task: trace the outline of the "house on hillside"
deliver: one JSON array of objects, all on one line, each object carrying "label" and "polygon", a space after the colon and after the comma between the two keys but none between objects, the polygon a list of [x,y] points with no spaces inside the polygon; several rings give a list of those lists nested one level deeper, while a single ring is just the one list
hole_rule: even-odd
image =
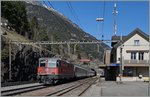
[{"label": "house on hillside", "polygon": [[[128,36],[123,36],[122,39],[122,46],[121,45],[119,42],[113,43],[111,44],[112,48],[111,53],[111,62],[110,67],[113,64],[117,64],[119,65],[115,65],[116,76],[118,76],[119,71],[120,59],[120,54],[121,46],[122,48],[122,62],[123,76],[130,77],[138,77],[140,73],[141,75],[142,73],[143,77],[148,77],[148,73],[149,69],[148,67],[149,65],[148,60],[149,62],[149,36],[138,28],[137,28],[132,32],[127,35]],[[120,36],[112,36],[112,40],[119,40],[121,39]]]}]

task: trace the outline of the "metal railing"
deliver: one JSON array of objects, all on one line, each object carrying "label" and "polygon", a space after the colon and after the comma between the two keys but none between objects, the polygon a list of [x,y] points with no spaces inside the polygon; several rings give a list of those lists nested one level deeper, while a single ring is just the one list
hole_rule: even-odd
[{"label": "metal railing", "polygon": [[148,64],[149,62],[148,61],[150,60],[124,60],[124,64]]}]

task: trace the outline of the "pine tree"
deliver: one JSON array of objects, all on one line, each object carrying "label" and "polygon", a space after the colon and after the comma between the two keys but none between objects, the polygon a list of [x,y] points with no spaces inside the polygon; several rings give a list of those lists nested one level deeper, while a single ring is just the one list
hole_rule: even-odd
[{"label": "pine tree", "polygon": [[10,24],[11,22],[11,27],[15,29],[19,34],[24,35],[28,34],[29,28],[29,26],[26,13],[25,4],[23,2],[17,1],[2,1],[1,3],[1,7],[2,17],[7,19]]}]

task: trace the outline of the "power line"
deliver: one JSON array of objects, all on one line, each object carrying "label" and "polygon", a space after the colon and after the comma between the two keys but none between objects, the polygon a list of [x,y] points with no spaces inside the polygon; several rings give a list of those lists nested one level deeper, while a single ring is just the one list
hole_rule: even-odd
[{"label": "power line", "polygon": [[[71,13],[71,16],[72,14],[74,18],[76,18],[73,13],[73,10],[71,10],[71,7],[67,1],[66,3]],[[75,33],[75,31],[73,29],[72,31]]]},{"label": "power line", "polygon": [[71,9],[71,8],[68,2],[66,2],[67,5],[70,11],[72,16],[74,16],[74,19],[75,17],[72,10]]},{"label": "power line", "polygon": [[[60,20],[55,13],[54,15],[53,11],[52,13],[55,17],[58,22],[62,27],[63,25],[65,29],[68,30],[68,26],[67,28],[66,23],[63,22],[61,18]],[[53,5],[48,1],[49,5],[54,9],[55,9]],[[43,1],[46,6],[48,6],[46,2],[44,1]]]},{"label": "power line", "polygon": [[74,16],[74,17],[77,21],[81,28],[83,28],[83,26],[82,26],[77,14],[72,5],[68,0],[67,4],[69,7],[69,8]]},{"label": "power line", "polygon": [[51,5],[51,6],[54,10],[54,6],[51,4],[52,3],[48,1],[49,5]]}]

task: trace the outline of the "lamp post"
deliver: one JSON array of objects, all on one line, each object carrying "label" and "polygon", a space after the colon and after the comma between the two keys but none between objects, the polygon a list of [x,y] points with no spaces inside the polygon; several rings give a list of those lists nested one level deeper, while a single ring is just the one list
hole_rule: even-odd
[{"label": "lamp post", "polygon": [[104,18],[96,18],[96,21],[104,21]]},{"label": "lamp post", "polygon": [[[99,21],[104,21],[104,18],[96,18],[96,21],[101,22]],[[103,64],[104,62],[104,55],[103,57]],[[104,51],[105,53],[105,48]]]},{"label": "lamp post", "polygon": [[120,69],[119,67],[120,70],[119,71],[120,75],[119,73],[120,82],[122,82],[122,73],[123,75],[122,67],[123,63],[122,52],[123,47],[122,42],[122,37],[121,35],[120,48]]},{"label": "lamp post", "polygon": [[99,21],[104,21],[104,18],[96,18],[96,21],[101,22]]},{"label": "lamp post", "polygon": [[[149,32],[149,78],[148,91],[148,96],[150,96],[150,30]],[[150,6],[150,1],[149,4]]]}]

